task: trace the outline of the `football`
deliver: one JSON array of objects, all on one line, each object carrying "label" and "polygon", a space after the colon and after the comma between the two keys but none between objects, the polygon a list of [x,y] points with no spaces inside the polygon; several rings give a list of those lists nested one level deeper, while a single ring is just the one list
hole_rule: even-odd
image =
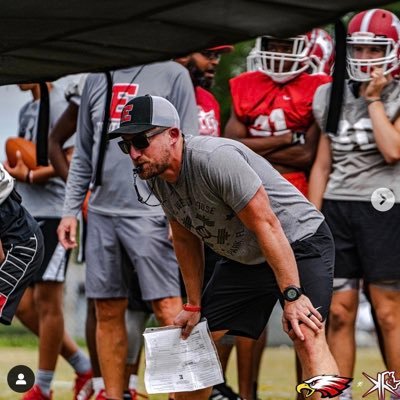
[{"label": "football", "polygon": [[6,153],[8,162],[11,167],[14,167],[17,161],[16,152],[20,151],[22,159],[29,169],[33,170],[37,168],[36,157],[36,147],[34,143],[25,139],[17,137],[14,137],[7,139],[5,147],[6,147]]}]

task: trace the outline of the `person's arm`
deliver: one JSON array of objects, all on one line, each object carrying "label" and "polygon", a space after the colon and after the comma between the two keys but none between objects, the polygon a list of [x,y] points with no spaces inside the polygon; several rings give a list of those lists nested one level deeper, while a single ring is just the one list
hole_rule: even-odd
[{"label": "person's arm", "polygon": [[237,140],[248,146],[252,150],[261,156],[265,156],[281,148],[292,144],[292,133],[290,132],[278,136],[260,137],[247,137],[247,127],[238,118],[233,108],[232,108],[230,117],[225,127],[224,133],[224,137]]},{"label": "person's arm", "polygon": [[[170,226],[172,231],[173,245],[183,278],[187,295],[187,300],[190,305],[197,306],[201,306],[201,292],[203,284],[204,272],[204,251],[202,241],[196,236],[174,220],[170,220]],[[190,334],[194,327],[199,321],[201,316],[200,312],[193,312],[183,310],[175,317],[174,324],[182,327],[182,338],[186,339]]]},{"label": "person's arm", "polygon": [[320,130],[316,122],[314,122],[305,133],[304,138],[304,144],[298,144],[279,149],[271,153],[266,157],[268,161],[274,164],[284,165],[290,167],[302,170],[308,170],[312,165],[315,158],[318,142],[320,134]]},{"label": "person's arm", "polygon": [[73,146],[65,150],[63,148],[64,143],[76,132],[78,112],[79,108],[75,103],[69,103],[69,104],[53,128],[49,136],[48,142],[49,146],[49,158],[57,174],[65,181],[67,180],[69,165],[72,156]]},{"label": "person's arm", "polygon": [[332,157],[330,145],[330,140],[326,134],[322,134],[320,137],[316,158],[311,170],[310,174],[308,192],[308,200],[313,203],[317,209],[321,210],[323,199],[323,197],[332,167]]},{"label": "person's arm", "polygon": [[372,79],[366,88],[364,96],[367,101],[378,100],[372,102],[367,106],[372,125],[374,135],[377,146],[379,150],[388,164],[394,164],[400,160],[400,116],[393,124],[386,115],[383,103],[380,101],[382,92],[385,86],[392,80],[391,76],[384,76],[382,68],[375,68],[371,75]]},{"label": "person's arm", "polygon": [[[290,285],[294,285],[300,288],[300,279],[294,254],[278,219],[270,207],[268,196],[263,186],[260,186],[259,190],[247,204],[237,215],[245,226],[256,235],[260,247],[268,263],[272,268],[281,292]],[[301,295],[298,300],[291,302],[285,301],[283,316],[283,325],[285,332],[289,333],[289,323],[296,335],[300,340],[304,340],[304,336],[299,326],[300,321],[305,324],[317,334],[322,327],[322,317],[305,295]],[[308,316],[310,312],[314,315],[309,318]]]}]

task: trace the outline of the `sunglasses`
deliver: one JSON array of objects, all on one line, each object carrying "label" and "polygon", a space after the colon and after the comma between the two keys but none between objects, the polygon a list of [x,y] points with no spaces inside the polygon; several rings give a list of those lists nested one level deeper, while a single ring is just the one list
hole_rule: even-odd
[{"label": "sunglasses", "polygon": [[204,57],[210,60],[217,60],[219,61],[221,57],[221,53],[219,52],[208,50],[204,50],[200,52]]},{"label": "sunglasses", "polygon": [[150,141],[148,139],[165,131],[170,128],[162,127],[158,127],[144,133],[133,136],[131,139],[125,139],[118,142],[119,147],[124,154],[130,154],[130,150],[131,146],[138,150],[142,150],[150,146]]}]

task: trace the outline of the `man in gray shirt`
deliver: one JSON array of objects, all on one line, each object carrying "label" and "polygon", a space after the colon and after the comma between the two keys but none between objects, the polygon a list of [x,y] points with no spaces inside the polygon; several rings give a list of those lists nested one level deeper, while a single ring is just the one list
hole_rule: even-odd
[{"label": "man in gray shirt", "polygon": [[[102,185],[93,186],[88,206],[86,252],[86,296],[95,301],[97,320],[97,344],[100,367],[106,389],[105,397],[122,399],[124,373],[127,351],[127,338],[124,318],[128,295],[127,274],[132,273],[132,263],[137,271],[144,301],[150,300],[157,318],[161,325],[170,324],[181,308],[179,271],[171,243],[168,239],[168,225],[161,206],[148,207],[157,203],[156,199],[149,195],[145,182],[138,182],[138,190],[146,200],[138,202],[130,175],[131,162],[121,154],[116,143],[110,141],[106,148],[102,173]],[[96,173],[105,110],[107,86],[104,74],[90,74],[87,79],[83,90],[79,112],[75,150],[68,175],[66,195],[62,220],[58,230],[60,242],[68,249],[76,246],[76,218],[92,179]],[[129,100],[139,95],[150,93],[166,97],[176,106],[186,129],[195,135],[198,131],[197,114],[193,87],[187,70],[172,60],[115,71],[111,72],[112,90],[108,131],[119,127],[122,110]]]},{"label": "man in gray shirt", "polygon": [[[319,375],[336,375],[339,371],[326,343],[323,321],[328,312],[332,291],[334,246],[331,235],[323,217],[296,188],[289,183],[264,159],[240,143],[228,139],[201,137],[183,138],[178,115],[172,104],[165,99],[154,96],[143,96],[130,101],[123,109],[120,128],[109,134],[110,139],[120,136],[124,139],[118,143],[123,152],[130,155],[136,168],[135,172],[141,179],[148,180],[149,186],[159,200],[171,224],[176,255],[184,278],[188,301],[174,321],[175,325],[182,326],[182,337],[186,339],[202,315],[206,317],[215,341],[226,333],[257,338],[265,327],[273,307],[279,298],[283,307],[283,327],[293,341],[302,364],[304,379]],[[203,256],[203,242],[224,257],[216,266],[214,273],[202,296],[201,291],[204,267]],[[177,399],[206,399],[211,390],[204,389],[196,392],[175,394]]]}]

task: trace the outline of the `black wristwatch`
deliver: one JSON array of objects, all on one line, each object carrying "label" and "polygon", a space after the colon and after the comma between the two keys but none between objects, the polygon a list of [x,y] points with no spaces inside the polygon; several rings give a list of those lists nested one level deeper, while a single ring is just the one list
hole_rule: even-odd
[{"label": "black wristwatch", "polygon": [[303,293],[303,289],[294,285],[289,285],[291,286],[286,287],[283,292],[283,296],[286,301],[292,302],[298,299]]}]

